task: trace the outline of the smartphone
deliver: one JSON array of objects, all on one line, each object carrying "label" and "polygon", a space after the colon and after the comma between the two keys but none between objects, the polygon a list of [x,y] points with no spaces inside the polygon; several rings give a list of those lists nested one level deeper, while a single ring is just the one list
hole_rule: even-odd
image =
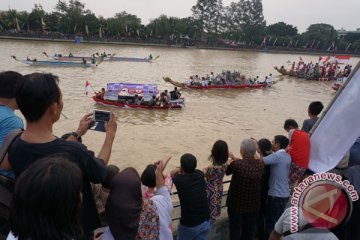
[{"label": "smartphone", "polygon": [[108,122],[110,118],[110,112],[108,111],[96,110],[96,108],[93,112],[93,117],[95,122]]},{"label": "smartphone", "polygon": [[93,112],[93,117],[94,121],[89,127],[90,130],[93,130],[102,132],[106,132],[105,126],[105,122],[109,121],[110,117],[110,113],[109,111],[95,110]]}]

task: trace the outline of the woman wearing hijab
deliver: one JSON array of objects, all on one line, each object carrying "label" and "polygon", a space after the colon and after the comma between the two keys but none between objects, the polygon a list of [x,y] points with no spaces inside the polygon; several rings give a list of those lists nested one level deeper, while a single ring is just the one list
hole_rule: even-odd
[{"label": "woman wearing hijab", "polygon": [[133,168],[126,168],[114,177],[110,184],[110,191],[105,210],[107,221],[109,225],[105,230],[102,236],[101,240],[128,240],[139,239],[148,240],[153,239],[168,240],[173,238],[172,233],[170,228],[171,224],[171,214],[173,207],[169,191],[165,184],[163,172],[170,158],[164,161],[160,161],[156,163],[156,181],[157,189],[154,196],[149,199],[142,199],[141,182],[140,177],[137,171]]}]

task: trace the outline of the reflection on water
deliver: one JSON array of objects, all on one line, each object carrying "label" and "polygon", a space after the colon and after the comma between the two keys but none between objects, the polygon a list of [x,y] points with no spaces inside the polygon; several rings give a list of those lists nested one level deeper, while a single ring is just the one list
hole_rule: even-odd
[{"label": "reflection on water", "polygon": [[[169,169],[179,164],[179,158],[183,153],[191,152],[199,159],[198,168],[208,166],[207,158],[213,143],[219,138],[228,142],[231,151],[238,155],[241,140],[248,137],[272,139],[274,135],[287,133],[282,129],[284,120],[291,117],[297,120],[300,126],[307,115],[307,108],[310,101],[321,100],[326,106],[334,95],[330,82],[317,82],[280,76],[272,67],[286,65],[287,60],[297,60],[299,55],[292,54],[279,54],[243,51],[231,51],[187,49],[91,44],[83,44],[22,41],[0,41],[2,54],[0,56],[2,70],[14,70],[26,74],[36,71],[53,73],[59,76],[64,102],[64,113],[70,119],[60,119],[55,128],[56,135],[75,130],[81,117],[95,108],[114,111],[118,118],[118,132],[113,148],[111,162],[121,167],[133,166],[142,171],[146,164],[167,156],[173,156]],[[95,104],[90,96],[85,96],[85,80],[89,81],[97,92],[109,82],[157,83],[160,90],[170,89],[174,87],[163,81],[162,76],[168,76],[177,81],[184,81],[191,75],[196,74],[203,75],[212,72],[216,73],[223,70],[236,70],[247,76],[264,78],[270,73],[279,81],[275,86],[266,89],[226,90],[211,90],[203,91],[186,89],[181,91],[185,99],[185,108],[181,110],[166,111],[122,109]],[[144,57],[150,54],[161,56],[153,63],[105,62],[96,68],[74,68],[28,67],[10,59],[10,55],[15,55],[20,59],[29,58],[46,59],[42,54],[44,50],[50,55],[57,53],[80,55],[89,55],[95,52],[115,53],[119,56]],[[104,137],[103,133],[89,131],[83,138],[86,145],[92,150],[99,151]],[[317,61],[318,56],[302,55],[305,61]],[[352,59],[353,66],[360,59]]]}]

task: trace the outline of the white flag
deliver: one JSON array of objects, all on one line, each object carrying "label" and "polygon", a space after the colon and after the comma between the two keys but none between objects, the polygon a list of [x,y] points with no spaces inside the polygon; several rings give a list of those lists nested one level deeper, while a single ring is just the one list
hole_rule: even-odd
[{"label": "white flag", "polygon": [[319,120],[319,123],[310,138],[311,142],[309,168],[315,172],[324,172],[334,168],[338,164],[345,154],[351,147],[360,135],[360,113],[359,109],[360,103],[360,62],[359,62],[344,88],[339,92],[330,108],[326,111],[323,112],[327,113]]},{"label": "white flag", "polygon": [[16,17],[16,28],[19,33],[20,31],[21,30],[19,26],[18,19]]},{"label": "white flag", "polygon": [[100,25],[99,32],[99,38],[102,38],[102,29]]}]

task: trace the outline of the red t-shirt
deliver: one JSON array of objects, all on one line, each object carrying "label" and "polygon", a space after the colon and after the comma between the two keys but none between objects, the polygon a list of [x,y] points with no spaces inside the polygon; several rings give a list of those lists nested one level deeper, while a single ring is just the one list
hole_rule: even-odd
[{"label": "red t-shirt", "polygon": [[309,136],[306,132],[301,130],[295,129],[293,133],[291,138],[289,147],[288,152],[291,157],[292,162],[303,168],[307,169],[310,156],[310,140]]}]

